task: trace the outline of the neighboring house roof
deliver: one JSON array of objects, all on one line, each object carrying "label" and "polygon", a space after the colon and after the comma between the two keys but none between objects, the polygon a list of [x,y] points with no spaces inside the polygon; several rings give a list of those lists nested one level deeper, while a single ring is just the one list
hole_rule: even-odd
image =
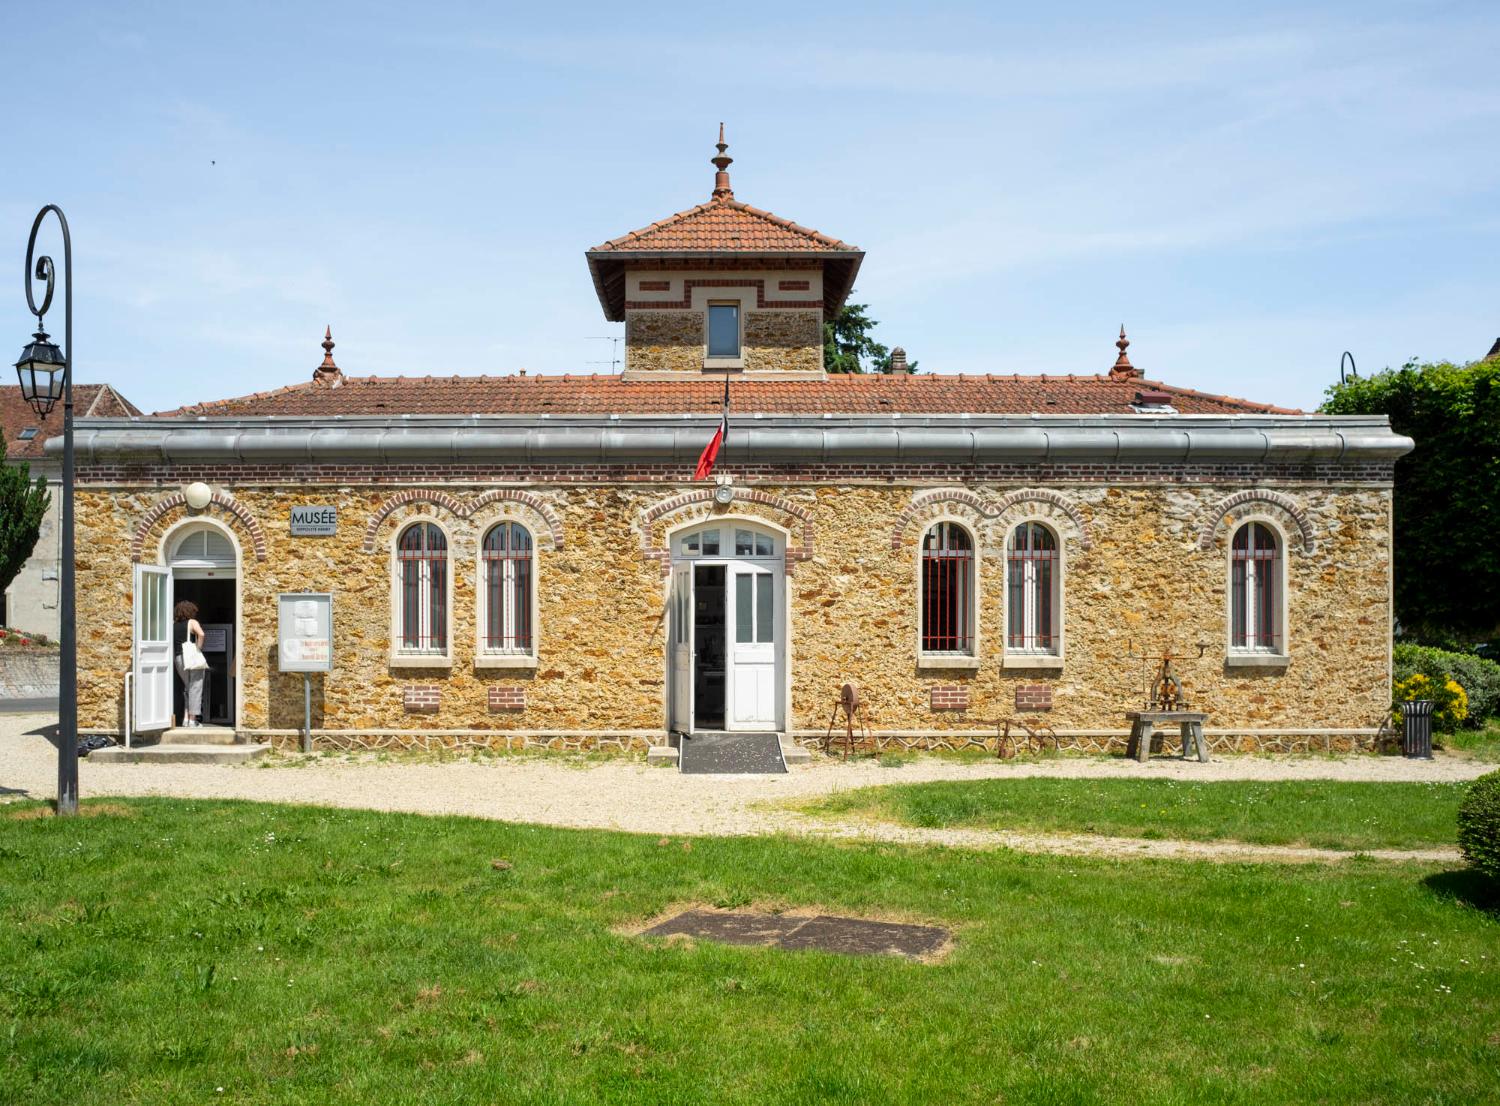
[{"label": "neighboring house roof", "polygon": [[[315,380],[243,397],[188,406],[160,415],[219,417],[371,415],[508,415],[681,414],[718,412],[724,392],[723,378],[687,376],[682,380],[630,380],[614,375],[515,375],[509,376],[391,377],[343,377],[336,387]],[[746,379],[730,381],[731,413],[885,415],[894,414],[1145,414],[1141,399],[1183,414],[1301,414],[1294,410],[1190,390],[1135,377],[1036,375],[924,375],[830,375],[823,379]]]},{"label": "neighboring house roof", "polygon": [[624,319],[624,271],[627,261],[666,262],[732,257],[741,260],[760,257],[768,261],[811,258],[821,261],[824,273],[824,302],[827,312],[836,311],[849,295],[863,255],[858,247],[735,199],[726,170],[733,159],[727,156],[721,125],[718,156],[710,160],[718,167],[711,200],[599,245],[585,253],[605,317],[617,322]]},{"label": "neighboring house roof", "polygon": [[[22,397],[20,385],[0,385],[0,433],[5,443],[7,460],[43,460],[43,447],[48,438],[62,433],[63,415],[61,404],[43,421]],[[127,417],[140,415],[141,411],[107,384],[75,384],[73,388],[75,418],[96,417]],[[21,438],[29,428],[37,432],[27,440]]]}]

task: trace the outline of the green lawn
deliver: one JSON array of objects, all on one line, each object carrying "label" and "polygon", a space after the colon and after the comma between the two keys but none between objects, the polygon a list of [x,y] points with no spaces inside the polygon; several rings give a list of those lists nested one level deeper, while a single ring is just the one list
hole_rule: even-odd
[{"label": "green lawn", "polygon": [[1446,749],[1459,751],[1476,759],[1492,762],[1500,762],[1500,723],[1492,719],[1479,729],[1464,730],[1451,734],[1434,734],[1435,744]]},{"label": "green lawn", "polygon": [[820,817],[874,819],[918,826],[1073,832],[1119,836],[1299,845],[1348,850],[1453,845],[1456,833],[1456,813],[1465,785],[1440,783],[1257,782],[1184,782],[1164,780],[1017,778],[882,786],[848,790],[799,805],[800,809]]},{"label": "green lawn", "polygon": [[[994,1103],[1469,1103],[1495,1100],[1500,1072],[1500,907],[1493,892],[1464,873],[1353,858],[1335,866],[1266,866],[1099,860],[766,838],[673,840],[442,818],[226,803],[141,800],[80,820],[0,818],[0,1101],[20,1103]],[[678,902],[815,906],[948,924],[958,931],[952,954],[941,964],[647,941],[615,932]]]}]

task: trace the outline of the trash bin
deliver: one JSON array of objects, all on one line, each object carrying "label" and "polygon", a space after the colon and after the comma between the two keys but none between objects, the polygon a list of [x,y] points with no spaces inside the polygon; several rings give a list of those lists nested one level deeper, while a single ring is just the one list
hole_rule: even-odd
[{"label": "trash bin", "polygon": [[1432,759],[1432,718],[1436,704],[1434,700],[1413,700],[1400,703],[1403,720],[1402,752],[1408,758]]}]

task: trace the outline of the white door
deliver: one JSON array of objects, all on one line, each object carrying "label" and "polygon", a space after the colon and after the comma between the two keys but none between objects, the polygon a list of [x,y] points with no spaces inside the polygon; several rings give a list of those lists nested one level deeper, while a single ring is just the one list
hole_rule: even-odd
[{"label": "white door", "polygon": [[133,611],[134,619],[134,729],[143,732],[162,730],[170,727],[173,702],[172,588],[171,569],[137,564],[135,571]]},{"label": "white door", "polygon": [[692,701],[693,681],[693,569],[691,564],[674,565],[670,596],[670,636],[669,643],[671,670],[671,728],[688,733],[693,729]]},{"label": "white door", "polygon": [[730,567],[728,668],[729,718],[725,721],[730,730],[776,730],[780,728],[777,716],[777,663],[780,607],[779,574],[767,566],[734,563]]}]

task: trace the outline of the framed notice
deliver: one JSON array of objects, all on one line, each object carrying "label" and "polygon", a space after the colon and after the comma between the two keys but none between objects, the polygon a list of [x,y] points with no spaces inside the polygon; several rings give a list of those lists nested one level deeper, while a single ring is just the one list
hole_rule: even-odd
[{"label": "framed notice", "polygon": [[332,667],[332,597],[330,593],[290,593],[278,595],[278,644],[279,670],[283,672],[329,672]]}]

